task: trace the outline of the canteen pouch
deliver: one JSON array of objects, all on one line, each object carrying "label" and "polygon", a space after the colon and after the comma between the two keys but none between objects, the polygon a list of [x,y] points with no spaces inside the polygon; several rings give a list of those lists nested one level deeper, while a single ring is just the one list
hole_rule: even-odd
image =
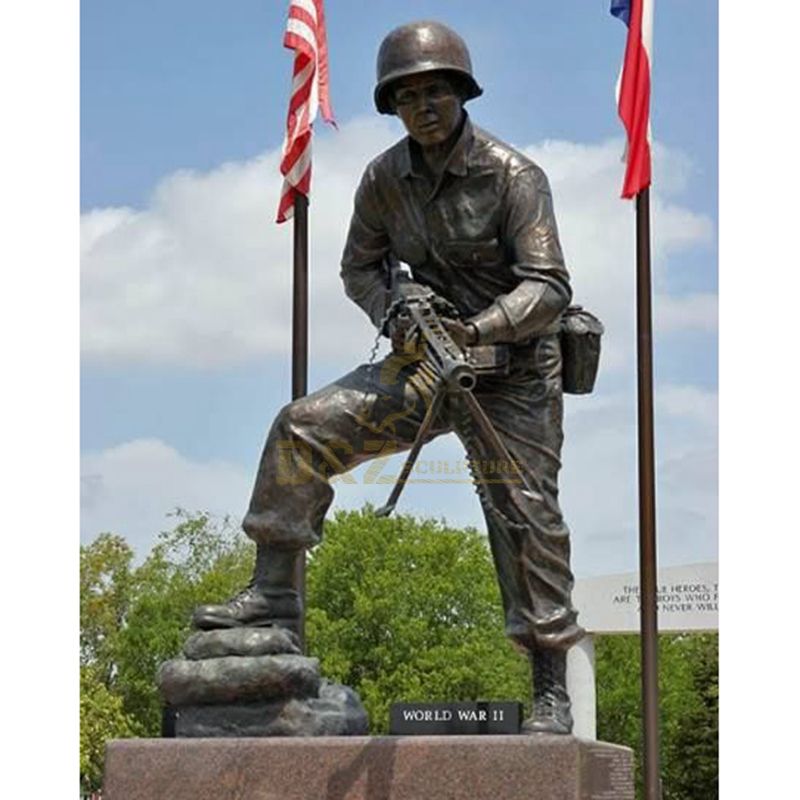
[{"label": "canteen pouch", "polygon": [[561,318],[560,338],[562,354],[562,376],[563,392],[570,394],[587,394],[593,391],[599,364],[601,341],[604,328],[599,319],[581,306],[569,306]]}]

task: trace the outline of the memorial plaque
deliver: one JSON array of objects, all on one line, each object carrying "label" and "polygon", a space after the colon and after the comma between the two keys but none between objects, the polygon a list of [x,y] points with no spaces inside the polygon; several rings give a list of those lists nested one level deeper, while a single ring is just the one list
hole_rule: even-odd
[{"label": "memorial plaque", "polygon": [[522,706],[521,702],[505,701],[498,702],[488,701],[476,702],[396,703],[391,706],[390,715],[390,735],[486,735],[519,734],[522,716]]},{"label": "memorial plaque", "polygon": [[[659,569],[657,591],[659,632],[718,631],[718,610],[719,598],[718,567],[717,563],[701,563]],[[574,588],[573,601],[578,609],[581,623],[589,633],[638,633],[640,628],[639,575],[634,573],[578,579]]]},{"label": "memorial plaque", "polygon": [[584,755],[583,783],[581,797],[587,800],[635,800],[633,761],[630,756],[630,751],[625,748],[604,744],[589,747]]}]

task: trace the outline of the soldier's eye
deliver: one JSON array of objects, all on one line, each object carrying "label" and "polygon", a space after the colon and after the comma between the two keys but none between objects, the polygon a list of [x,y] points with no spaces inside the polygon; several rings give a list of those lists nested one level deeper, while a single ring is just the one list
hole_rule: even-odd
[{"label": "soldier's eye", "polygon": [[451,87],[446,83],[442,82],[433,84],[429,87],[428,92],[429,96],[435,99],[438,99],[449,96],[452,92]]},{"label": "soldier's eye", "polygon": [[415,94],[410,91],[400,91],[395,94],[395,104],[403,106],[409,105],[413,103],[415,98]]}]

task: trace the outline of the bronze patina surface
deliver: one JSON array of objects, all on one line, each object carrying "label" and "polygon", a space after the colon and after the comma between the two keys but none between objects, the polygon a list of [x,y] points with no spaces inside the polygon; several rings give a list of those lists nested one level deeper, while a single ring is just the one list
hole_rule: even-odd
[{"label": "bronze patina surface", "polygon": [[[473,465],[503,600],[507,634],[532,656],[535,671],[534,714],[523,728],[529,732],[570,733],[572,723],[565,683],[565,651],[583,635],[571,600],[570,537],[558,501],[563,405],[560,321],[572,295],[558,234],[548,180],[539,165],[471,122],[463,103],[480,94],[465,43],[441,23],[420,22],[390,32],[380,49],[375,104],[380,112],[398,114],[409,135],[369,163],[358,188],[341,268],[345,292],[394,343],[394,351],[380,363],[363,364],[333,383],[284,407],[274,422],[263,451],[244,528],[259,548],[252,584],[227,604],[197,608],[193,621],[198,628],[289,625],[303,614],[292,575],[303,550],[320,543],[324,516],[334,497],[330,479],[372,458],[410,449],[436,393],[436,376],[407,348],[409,331],[388,320],[396,293],[391,274],[400,261],[409,267],[408,281],[431,290],[453,314],[447,328],[462,348],[504,344],[509,357],[501,369],[479,373],[473,394],[498,437],[487,436],[456,394],[448,394],[437,408],[426,440],[453,430],[460,438]],[[502,469],[502,456],[510,455],[519,471]],[[525,490],[511,495],[520,472]]]}]

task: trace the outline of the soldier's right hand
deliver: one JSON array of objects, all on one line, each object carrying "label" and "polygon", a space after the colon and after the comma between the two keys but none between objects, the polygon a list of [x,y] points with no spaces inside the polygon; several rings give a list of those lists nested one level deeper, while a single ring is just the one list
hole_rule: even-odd
[{"label": "soldier's right hand", "polygon": [[412,324],[410,318],[405,314],[397,314],[388,322],[388,334],[391,341],[394,352],[401,352],[405,350],[406,338]]},{"label": "soldier's right hand", "polygon": [[395,289],[397,298],[403,301],[412,301],[416,298],[430,299],[435,296],[431,288],[402,275]]}]

